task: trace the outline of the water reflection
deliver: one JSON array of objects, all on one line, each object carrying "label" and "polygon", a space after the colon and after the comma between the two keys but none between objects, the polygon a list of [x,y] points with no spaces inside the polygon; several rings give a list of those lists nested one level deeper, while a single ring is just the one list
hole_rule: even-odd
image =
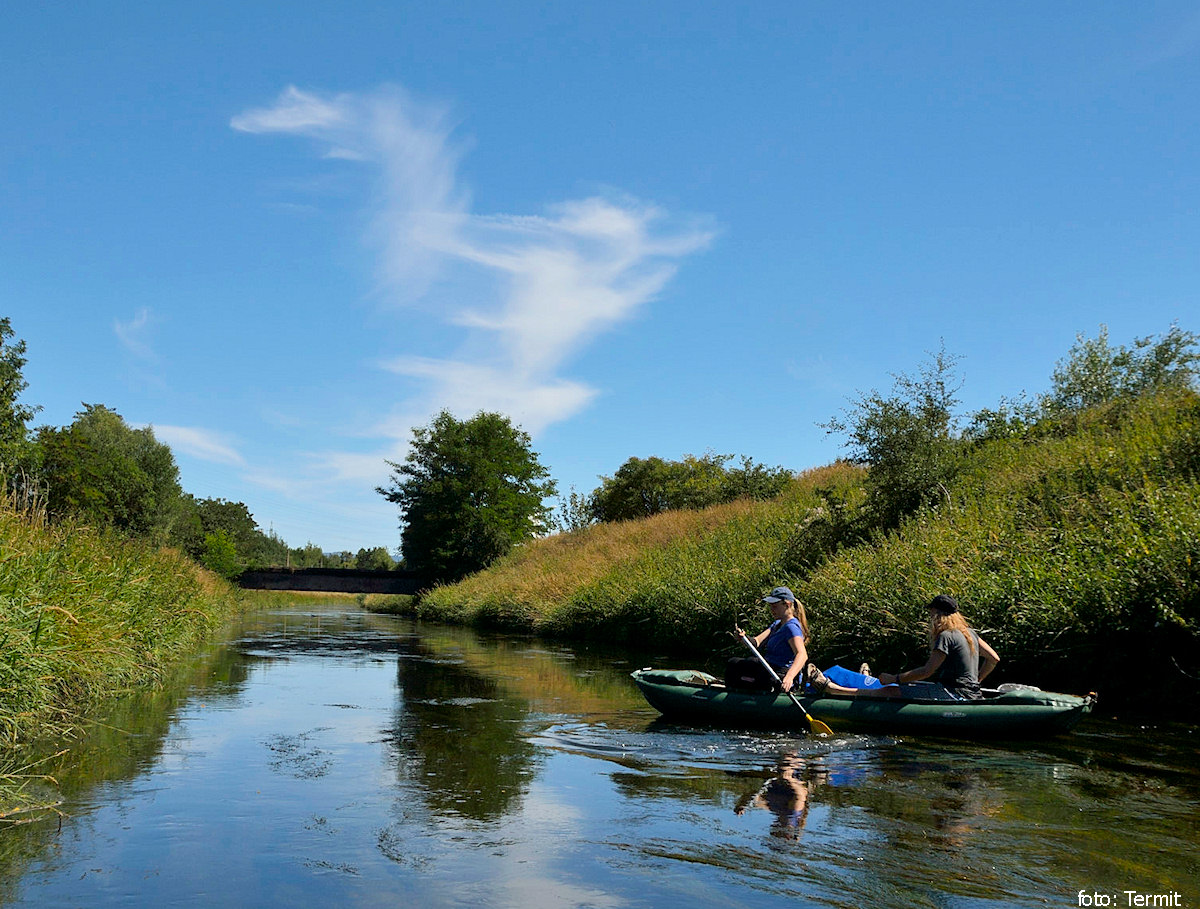
[{"label": "water reflection", "polygon": [[817,777],[825,772],[821,768],[807,779],[803,778],[808,764],[797,751],[783,753],[772,775],[755,791],[738,799],[734,809],[737,815],[743,815],[748,808],[763,808],[775,816],[771,831],[772,835],[787,839],[799,839],[803,831],[810,806],[810,794],[817,784]]},{"label": "water reflection", "polygon": [[397,681],[401,696],[394,724],[385,734],[401,778],[417,785],[431,812],[452,813],[486,821],[515,810],[525,789],[534,774],[534,748],[522,731],[529,707],[503,691],[499,682],[467,669],[460,656],[437,656],[431,647],[411,641],[403,658],[397,661]]},{"label": "water reflection", "polygon": [[1073,905],[1078,889],[1184,892],[1186,900],[1200,896],[1196,840],[1200,835],[1200,765],[1193,730],[1148,731],[1091,724],[1061,741],[1014,745],[843,735],[827,738],[672,725],[656,717],[627,676],[644,658],[427,626],[347,610],[293,610],[253,617],[229,643],[204,655],[168,691],[133,696],[115,708],[59,767],[68,819],[0,834],[0,900],[21,905],[241,906],[330,905],[629,906],[943,906]]}]

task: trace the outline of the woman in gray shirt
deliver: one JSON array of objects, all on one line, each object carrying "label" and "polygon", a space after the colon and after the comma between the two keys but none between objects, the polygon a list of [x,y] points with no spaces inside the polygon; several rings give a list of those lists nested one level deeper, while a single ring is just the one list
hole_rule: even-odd
[{"label": "woman in gray shirt", "polygon": [[878,677],[883,684],[904,684],[927,680],[937,683],[952,696],[961,699],[976,699],[980,697],[980,684],[995,667],[1000,659],[996,651],[971,628],[959,611],[957,601],[949,595],[938,595],[929,603],[929,622],[930,654],[924,666],[894,674],[881,672]]}]

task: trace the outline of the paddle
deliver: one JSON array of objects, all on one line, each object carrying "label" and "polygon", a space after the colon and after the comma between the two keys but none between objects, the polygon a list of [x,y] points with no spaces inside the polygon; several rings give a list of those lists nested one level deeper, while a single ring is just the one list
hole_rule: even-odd
[{"label": "paddle", "polygon": [[[792,701],[800,710],[807,721],[809,732],[822,735],[832,735],[832,730],[827,724],[811,716],[793,692],[789,690],[786,692]],[[775,682],[782,686],[782,682],[778,675],[744,632],[739,632],[740,638],[753,653],[760,663],[764,666]]]}]

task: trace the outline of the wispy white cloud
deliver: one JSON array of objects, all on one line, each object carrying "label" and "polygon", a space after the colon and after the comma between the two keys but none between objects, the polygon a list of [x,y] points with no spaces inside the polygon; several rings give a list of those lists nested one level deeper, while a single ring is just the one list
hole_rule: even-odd
[{"label": "wispy white cloud", "polygon": [[378,249],[380,281],[405,300],[419,296],[427,290],[440,268],[438,249],[447,246],[470,201],[456,180],[456,170],[462,151],[451,142],[451,127],[445,107],[417,101],[403,89],[392,85],[372,94],[342,94],[325,97],[289,86],[273,105],[243,113],[230,121],[233,129],[254,134],[274,133],[307,137],[323,145],[322,157],[374,165],[379,176],[370,240]]},{"label": "wispy white cloud", "polygon": [[[564,201],[536,214],[471,214],[470,195],[457,176],[465,145],[453,138],[453,125],[446,107],[419,101],[397,86],[365,94],[322,95],[288,87],[273,105],[233,117],[232,127],[248,133],[302,136],[318,142],[322,156],[370,165],[378,176],[368,240],[378,251],[380,286],[401,303],[426,294],[441,281],[472,280],[471,307],[445,307],[446,323],[461,328],[459,347],[441,358],[400,354],[380,364],[386,370],[411,380],[421,390],[376,427],[382,437],[394,440],[392,450],[406,442],[412,427],[444,407],[461,416],[489,409],[509,414],[531,434],[580,413],[601,391],[561,374],[579,350],[653,300],[671,279],[681,259],[709,245],[714,233],[711,223],[677,218],[657,207],[622,197],[596,197]],[[359,455],[342,462],[328,454],[330,468],[343,476],[366,471]]]},{"label": "wispy white cloud", "polygon": [[181,452],[206,462],[236,466],[242,466],[247,462],[224,434],[200,428],[153,424],[152,429],[157,440],[166,444],[174,451]]},{"label": "wispy white cloud", "polygon": [[345,113],[339,100],[327,101],[314,95],[302,92],[293,86],[286,88],[273,106],[248,111],[233,118],[231,124],[235,129],[251,133],[334,131],[343,125]]},{"label": "wispy white cloud", "polygon": [[527,431],[535,435],[548,426],[572,416],[584,408],[599,392],[583,384],[560,378],[536,374],[507,366],[469,361],[445,360],[414,356],[401,356],[382,364],[385,369],[394,373],[422,380],[429,391],[429,406],[417,414],[409,412],[379,425],[384,434],[396,438],[406,437],[411,426],[426,422],[439,408],[468,416],[480,411],[500,412],[509,416]]},{"label": "wispy white cloud", "polygon": [[149,308],[143,307],[128,321],[114,320],[113,327],[117,338],[125,349],[139,359],[148,362],[157,362],[158,357],[151,344],[150,333],[154,318]]}]

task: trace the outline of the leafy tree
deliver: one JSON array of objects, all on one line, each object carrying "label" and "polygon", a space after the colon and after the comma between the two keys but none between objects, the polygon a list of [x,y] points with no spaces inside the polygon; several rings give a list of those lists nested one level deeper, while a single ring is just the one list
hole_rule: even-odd
[{"label": "leafy tree", "polygon": [[964,433],[965,437],[976,444],[1003,439],[1024,437],[1036,424],[1039,418],[1039,409],[1036,403],[1022,395],[1014,399],[1005,397],[995,409],[984,408],[974,414],[970,425]]},{"label": "leafy tree", "polygon": [[646,458],[631,457],[610,477],[601,477],[601,486],[593,491],[591,498],[592,513],[598,521],[609,522],[647,517],[681,506],[683,496],[678,488],[683,478],[680,472],[673,470],[669,462],[656,456]]},{"label": "leafy tree", "polygon": [[304,547],[290,549],[290,562],[292,568],[320,568],[325,567],[325,554],[321,547],[309,541]]},{"label": "leafy tree", "polygon": [[69,427],[62,429],[40,428],[37,441],[42,463],[42,476],[47,488],[47,508],[53,518],[70,514],[98,524],[107,524],[130,534],[166,541],[185,514],[177,467],[170,448],[156,440],[151,428],[131,429],[119,414],[101,405],[86,405]]},{"label": "leafy tree", "polygon": [[245,503],[216,498],[197,499],[189,495],[184,495],[186,515],[176,526],[174,539],[187,553],[202,561],[208,535],[219,533],[232,542],[245,567],[259,568],[284,564],[287,560],[287,545],[276,536],[262,533]]},{"label": "leafy tree", "polygon": [[23,369],[27,361],[25,356],[26,346],[24,340],[10,341],[14,336],[9,317],[2,317],[0,321],[0,463],[12,481],[14,472],[26,467],[29,453],[28,423],[41,408],[18,403],[21,394],[28,386],[23,375]]},{"label": "leafy tree", "polygon": [[1196,351],[1200,337],[1175,325],[1163,336],[1136,339],[1132,348],[1109,346],[1107,326],[1101,325],[1097,338],[1088,339],[1081,333],[1066,358],[1058,364],[1052,378],[1053,388],[1042,400],[1043,410],[1050,416],[1078,412],[1092,406],[1129,398],[1167,387],[1187,387],[1195,384],[1200,356]]},{"label": "leafy tree", "polygon": [[235,541],[222,529],[205,535],[203,552],[200,561],[204,566],[228,579],[232,579],[238,576],[247,568],[239,554]]},{"label": "leafy tree", "polygon": [[406,565],[432,582],[451,582],[484,567],[517,544],[547,530],[551,513],[542,500],[555,494],[555,485],[531,448],[531,438],[502,414],[482,412],[463,422],[443,410],[428,426],[415,428],[410,449],[404,463],[387,462],[394,469],[390,485],[376,490],[400,509],[402,525],[401,546]]},{"label": "leafy tree", "polygon": [[870,497],[868,506],[882,526],[896,526],[902,517],[925,505],[932,505],[948,497],[948,487],[959,469],[962,452],[956,433],[957,394],[962,385],[955,373],[957,358],[940,348],[921,369],[918,377],[896,374],[892,395],[886,397],[875,391],[860,395],[846,412],[845,419],[835,417],[823,425],[831,432],[844,433],[853,459],[870,467],[866,482]]},{"label": "leafy tree", "polygon": [[782,467],[768,468],[744,456],[740,467],[730,469],[726,466],[733,456],[708,453],[701,457],[688,455],[681,461],[668,461],[658,457],[628,459],[612,477],[601,477],[602,484],[590,496],[589,505],[592,519],[603,521],[616,521],[643,518],[670,510],[705,507],[742,498],[768,499],[778,495],[790,483],[791,473]]},{"label": "leafy tree", "polygon": [[354,561],[356,568],[366,570],[393,570],[397,565],[385,547],[376,547],[370,549],[362,548],[356,553]]}]

